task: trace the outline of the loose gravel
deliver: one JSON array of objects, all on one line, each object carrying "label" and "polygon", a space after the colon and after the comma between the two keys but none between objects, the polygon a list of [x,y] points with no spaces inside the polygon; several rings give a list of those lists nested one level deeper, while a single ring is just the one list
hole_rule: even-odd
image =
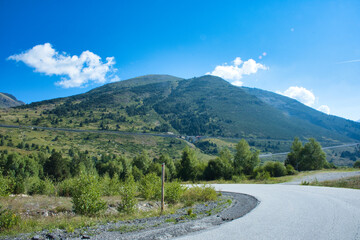
[{"label": "loose gravel", "polygon": [[162,216],[128,221],[122,221],[80,229],[76,229],[73,233],[68,233],[64,230],[58,229],[51,232],[45,231],[40,232],[30,235],[26,233],[10,239],[22,240],[27,239],[39,240],[52,239],[70,239],[74,240],[87,239],[100,239],[104,240],[111,239],[127,239],[131,240],[154,239],[168,239],[185,235],[194,232],[208,229],[244,216],[257,206],[259,202],[257,199],[249,195],[229,192],[223,192],[219,201],[210,202],[180,209],[176,213]]}]

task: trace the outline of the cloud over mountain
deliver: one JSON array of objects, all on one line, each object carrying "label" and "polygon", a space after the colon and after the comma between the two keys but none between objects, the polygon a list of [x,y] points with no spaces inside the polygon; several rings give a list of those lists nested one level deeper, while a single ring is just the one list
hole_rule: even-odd
[{"label": "cloud over mountain", "polygon": [[[293,86],[292,86],[283,92],[277,91],[276,93],[295,99],[304,104],[310,107],[313,107],[315,103],[316,98],[314,94],[309,90],[303,87]],[[330,114],[330,108],[326,105],[321,105],[321,106],[316,109],[327,114]]]},{"label": "cloud over mountain", "polygon": [[80,87],[85,86],[90,83],[105,83],[107,80],[109,75],[111,75],[117,70],[112,66],[115,64],[114,57],[107,57],[106,62],[102,62],[99,56],[87,50],[87,51],[82,52],[80,56],[75,55],[71,56],[64,52],[60,53],[55,50],[49,42],[41,45],[37,45],[30,49],[20,54],[16,54],[8,57],[8,60],[22,61],[27,65],[34,68],[36,73],[37,72],[43,73],[50,76],[55,75],[61,76],[61,80],[55,84],[65,88]]},{"label": "cloud over mountain", "polygon": [[330,108],[326,105],[322,105],[316,110],[318,110],[325,113],[329,115],[330,113]]},{"label": "cloud over mountain", "polygon": [[291,98],[295,99],[304,104],[308,106],[313,106],[315,102],[315,95],[309,90],[303,87],[293,86],[292,86],[283,92],[276,92],[278,93]]},{"label": "cloud over mountain", "polygon": [[244,77],[242,76],[245,75],[255,74],[259,69],[266,70],[269,68],[251,59],[250,59],[246,61],[242,61],[240,57],[236,57],[232,63],[232,65],[229,65],[225,64],[216,66],[214,70],[211,72],[206,73],[207,75],[211,75],[220,77],[228,81],[232,84],[238,86],[242,86],[243,84],[244,83],[240,80]]}]

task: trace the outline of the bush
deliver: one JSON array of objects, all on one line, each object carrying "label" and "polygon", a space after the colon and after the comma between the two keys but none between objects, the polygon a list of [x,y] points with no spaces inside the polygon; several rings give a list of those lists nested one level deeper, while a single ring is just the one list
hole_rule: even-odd
[{"label": "bush", "polygon": [[293,175],[297,174],[297,172],[292,165],[289,164],[287,165],[286,166],[287,175]]},{"label": "bush", "polygon": [[11,180],[8,178],[3,177],[1,171],[0,173],[0,196],[8,196],[11,192]]},{"label": "bush", "polygon": [[46,178],[45,180],[41,180],[40,178],[36,177],[31,177],[25,180],[25,188],[27,193],[31,195],[37,194],[46,195],[54,195],[55,191],[55,189],[54,185],[50,179]]},{"label": "bush", "polygon": [[360,160],[358,160],[354,163],[353,167],[356,168],[360,168]]},{"label": "bush", "polygon": [[17,225],[20,221],[20,217],[18,216],[12,211],[8,209],[2,210],[2,206],[0,204],[0,231],[8,230],[9,229]]},{"label": "bush", "polygon": [[200,202],[213,201],[217,199],[217,194],[214,187],[205,184],[201,186],[193,186],[187,189],[184,193],[182,197],[182,201],[186,203],[184,204],[190,205],[196,202]]},{"label": "bush", "polygon": [[181,201],[181,197],[183,195],[187,188],[184,186],[178,181],[174,181],[165,184],[165,201],[171,204],[173,204]]},{"label": "bush", "polygon": [[140,196],[146,199],[146,200],[157,199],[155,200],[160,200],[161,196],[161,178],[159,177],[154,173],[149,173],[140,180],[140,187],[139,185]]},{"label": "bush", "polygon": [[13,188],[12,193],[15,194],[20,194],[25,193],[25,182],[23,178],[22,177],[19,177],[15,178],[15,179],[13,183]]},{"label": "bush", "polygon": [[102,195],[105,196],[112,196],[119,195],[120,188],[121,184],[119,180],[119,176],[115,173],[113,177],[114,178],[110,178],[109,174],[105,174],[103,178],[101,179]]},{"label": "bush", "polygon": [[255,178],[256,180],[265,181],[263,180],[268,180],[270,177],[270,173],[262,169],[258,170],[256,170],[255,173],[256,173]]},{"label": "bush", "polygon": [[265,163],[263,167],[264,171],[269,172],[271,177],[278,177],[285,176],[287,173],[285,166],[281,162],[277,162],[269,161]]},{"label": "bush", "polygon": [[69,197],[73,196],[74,189],[76,188],[76,183],[74,178],[68,178],[70,179],[66,179],[58,184],[57,187],[57,195],[60,196]]},{"label": "bush", "polygon": [[247,180],[247,177],[246,176],[242,174],[243,175],[233,175],[231,179],[232,179],[233,182],[238,183],[243,182],[241,181]]},{"label": "bush", "polygon": [[137,203],[136,194],[137,190],[137,186],[132,175],[130,175],[125,181],[120,188],[121,202],[118,208],[118,211],[121,212],[131,213],[135,211],[135,208]]},{"label": "bush", "polygon": [[72,201],[74,205],[74,211],[79,214],[91,216],[97,215],[98,213],[106,208],[106,204],[101,198],[101,188],[99,183],[97,177],[89,174],[83,174],[81,173],[79,177],[75,179],[75,184],[76,188],[73,189]]}]

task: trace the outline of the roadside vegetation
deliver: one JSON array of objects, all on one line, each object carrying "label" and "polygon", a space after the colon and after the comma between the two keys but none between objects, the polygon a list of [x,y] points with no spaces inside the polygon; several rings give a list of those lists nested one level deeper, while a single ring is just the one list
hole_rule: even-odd
[{"label": "roadside vegetation", "polygon": [[[243,139],[236,144],[236,150],[233,154],[229,149],[223,148],[216,157],[208,161],[200,161],[194,149],[187,146],[183,149],[179,158],[173,158],[164,153],[157,157],[151,157],[147,151],[142,151],[133,157],[119,154],[102,154],[98,156],[71,147],[66,153],[46,147],[29,154],[4,150],[0,151],[0,196],[0,202],[2,206],[0,214],[3,224],[1,228],[2,234],[6,234],[56,228],[62,228],[71,231],[75,228],[92,225],[97,223],[137,217],[152,216],[159,214],[159,208],[155,207],[148,211],[139,210],[140,202],[155,203],[160,201],[161,193],[161,164],[165,163],[166,180],[165,191],[165,201],[169,211],[184,206],[191,206],[196,203],[216,200],[217,194],[213,188],[205,185],[188,188],[181,183],[217,182],[256,183],[274,183],[287,181],[300,171],[315,170],[326,168],[336,168],[333,164],[328,163],[319,143],[315,139],[311,139],[303,145],[296,137],[285,162],[269,161],[261,164],[258,151],[251,148],[247,141]],[[50,201],[56,200],[47,207],[52,214],[50,221],[45,221],[43,215],[36,214],[32,216],[26,213],[26,207],[18,203],[18,208],[14,207],[14,199],[21,198],[22,194],[30,199],[36,199],[41,202],[41,197]],[[24,145],[25,150],[38,147]],[[3,141],[9,144],[10,140],[5,137]],[[56,204],[57,200],[65,204]]]},{"label": "roadside vegetation", "polygon": [[357,177],[352,177],[340,179],[339,180],[327,181],[317,182],[319,181],[307,182],[303,182],[302,185],[322,186],[329,187],[345,188],[360,189],[360,176],[355,176]]},{"label": "roadside vegetation", "polygon": [[[149,173],[136,182],[132,175],[126,176],[124,180],[120,180],[116,174],[112,179],[107,175],[102,176],[89,172],[80,172],[78,176],[69,178],[59,182],[55,181],[51,182],[52,191],[38,193],[31,195],[24,194],[16,195],[9,195],[9,191],[2,193],[3,197],[0,197],[0,203],[2,207],[0,210],[0,235],[10,235],[25,232],[32,232],[59,228],[71,232],[78,228],[86,227],[108,222],[156,216],[160,215],[160,196],[161,183],[160,178],[154,173]],[[189,188],[183,185],[178,181],[167,182],[165,186],[166,193],[165,197],[166,207],[163,214],[173,213],[178,209],[184,207],[190,207],[196,204],[211,201],[216,201],[218,196],[214,188],[206,185],[196,186]],[[0,182],[4,183],[4,177],[2,177]]]}]

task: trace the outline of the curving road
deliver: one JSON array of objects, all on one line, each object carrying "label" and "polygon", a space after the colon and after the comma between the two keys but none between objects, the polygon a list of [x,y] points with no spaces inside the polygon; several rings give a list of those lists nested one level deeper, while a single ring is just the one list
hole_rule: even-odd
[{"label": "curving road", "polygon": [[258,239],[300,239],[327,239],[360,239],[360,190],[321,187],[290,185],[228,184],[226,185],[214,185],[218,190],[245,193],[256,197],[261,203],[254,210],[243,217],[215,228],[178,238],[176,239],[197,240],[225,239],[227,240]]}]

